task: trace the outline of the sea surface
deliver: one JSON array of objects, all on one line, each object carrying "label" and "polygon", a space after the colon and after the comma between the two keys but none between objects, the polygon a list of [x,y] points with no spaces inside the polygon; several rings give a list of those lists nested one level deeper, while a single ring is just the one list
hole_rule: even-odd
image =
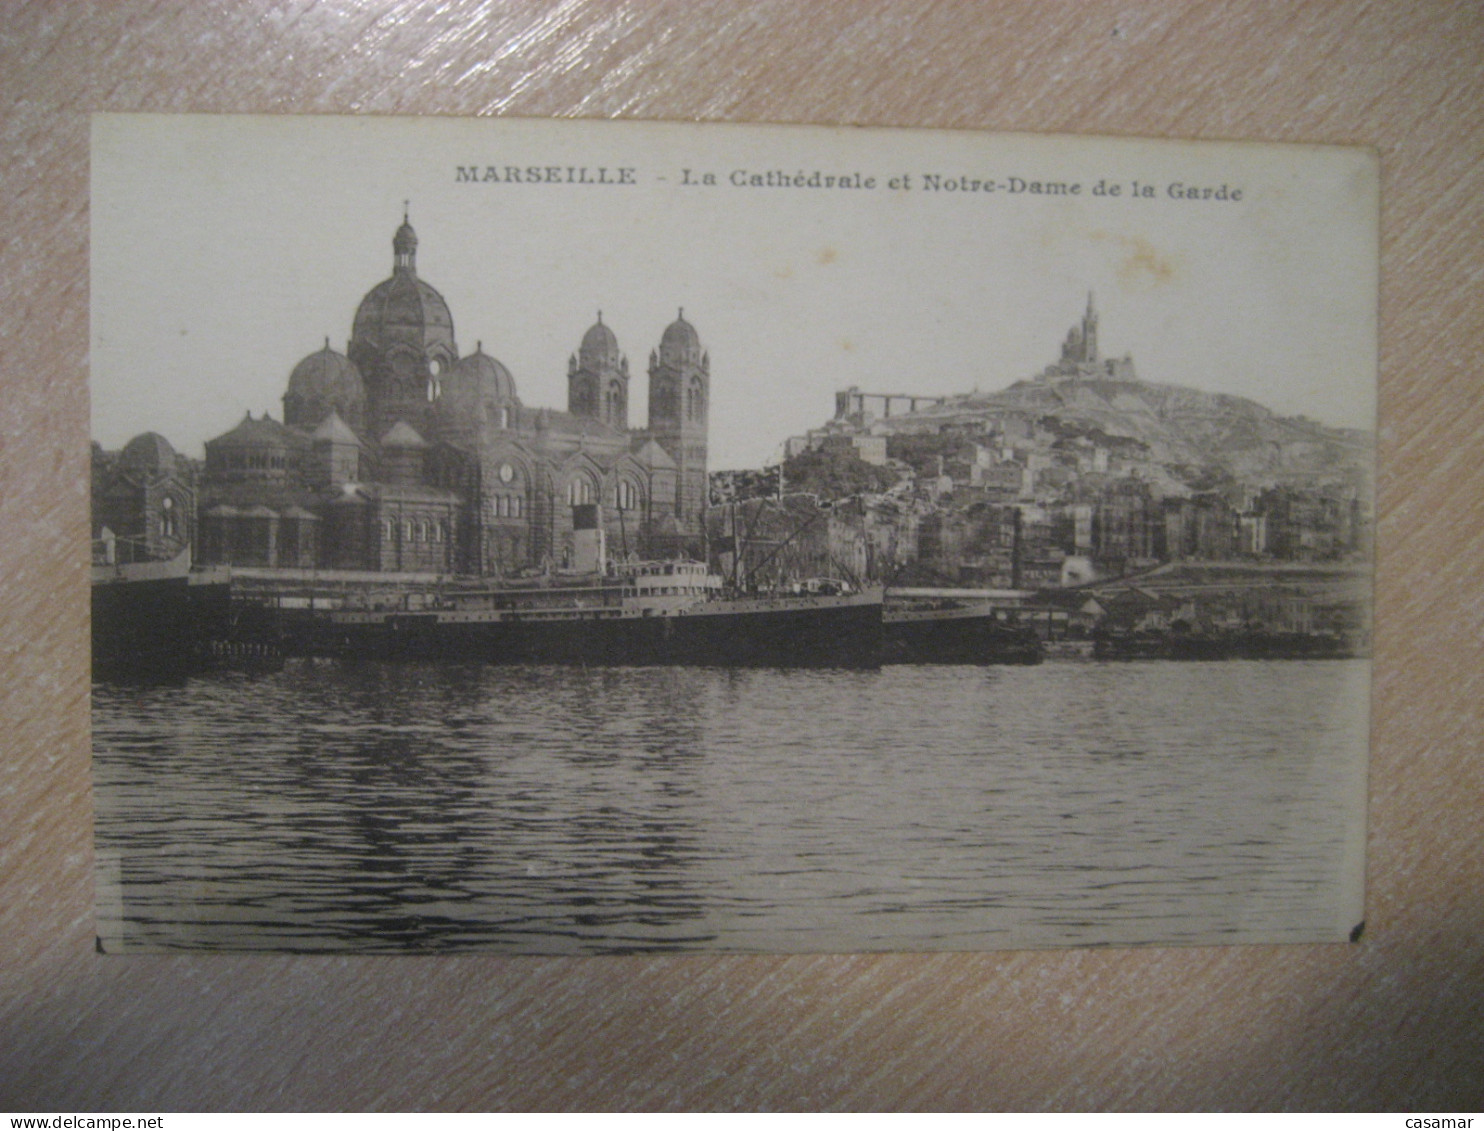
[{"label": "sea surface", "polygon": [[1362,916],[1368,662],[1048,663],[1034,667],[887,667],[875,672],[387,664],[297,659],[275,674],[212,674],[173,684],[93,685],[98,931],[103,950],[480,951],[577,954],[653,951],[857,951],[1119,944],[1343,941]]}]

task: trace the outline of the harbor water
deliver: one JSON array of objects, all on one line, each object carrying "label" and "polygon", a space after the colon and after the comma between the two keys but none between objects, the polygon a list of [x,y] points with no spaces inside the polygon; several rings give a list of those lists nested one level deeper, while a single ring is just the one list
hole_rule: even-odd
[{"label": "harbor water", "polygon": [[538,667],[292,660],[278,673],[214,673],[167,684],[93,684],[98,934],[105,952],[174,948],[594,954],[643,951],[842,952],[1112,944],[1342,941],[1361,917],[1368,661],[1052,662],[1033,667],[887,667],[876,671]]}]

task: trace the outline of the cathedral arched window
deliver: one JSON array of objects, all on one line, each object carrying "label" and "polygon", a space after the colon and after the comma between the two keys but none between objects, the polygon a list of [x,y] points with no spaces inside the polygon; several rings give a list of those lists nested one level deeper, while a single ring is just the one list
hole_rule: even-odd
[{"label": "cathedral arched window", "polygon": [[174,508],[175,504],[173,498],[166,496],[161,503],[161,520],[160,524],[162,538],[174,538],[177,533],[177,528]]},{"label": "cathedral arched window", "polygon": [[706,409],[705,402],[705,388],[699,379],[692,378],[687,390],[686,407],[686,420],[697,421],[704,419]]},{"label": "cathedral arched window", "polygon": [[574,479],[568,485],[568,501],[570,505],[586,504],[592,502],[592,484],[586,479]]},{"label": "cathedral arched window", "polygon": [[619,480],[616,486],[616,504],[618,509],[624,511],[631,511],[637,509],[638,501],[638,491],[634,484],[627,480]]}]

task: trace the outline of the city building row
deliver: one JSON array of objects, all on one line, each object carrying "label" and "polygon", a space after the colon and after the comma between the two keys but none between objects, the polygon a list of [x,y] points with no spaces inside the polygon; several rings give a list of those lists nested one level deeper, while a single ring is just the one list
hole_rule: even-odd
[{"label": "city building row", "polygon": [[1260,492],[1248,513],[1237,509],[1219,493],[1160,499],[1137,481],[1124,481],[1083,501],[1054,504],[937,501],[912,491],[857,496],[822,508],[808,495],[745,499],[731,507],[713,509],[708,520],[711,546],[737,548],[739,579],[763,587],[816,575],[908,583],[1020,590],[1066,587],[1139,572],[1165,563],[1353,563],[1362,557],[1365,527],[1357,504],[1283,487]]}]

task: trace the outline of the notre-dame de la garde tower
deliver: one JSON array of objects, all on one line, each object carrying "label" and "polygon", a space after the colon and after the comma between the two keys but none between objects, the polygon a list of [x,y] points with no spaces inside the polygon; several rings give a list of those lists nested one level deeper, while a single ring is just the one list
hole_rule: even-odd
[{"label": "notre-dame de la garde tower", "polygon": [[394,235],[392,274],[361,299],[344,354],[326,344],[294,367],[283,397],[283,420],[247,415],[234,429],[208,442],[198,494],[198,557],[207,562],[266,567],[474,573],[505,576],[572,565],[574,525],[599,519],[610,555],[635,557],[698,553],[706,489],[710,362],[694,327],[682,315],[664,329],[648,360],[648,427],[629,427],[630,363],[601,313],[568,361],[568,411],[526,407],[509,370],[482,348],[460,354],[449,305],[417,271],[417,236],[406,219]]}]

